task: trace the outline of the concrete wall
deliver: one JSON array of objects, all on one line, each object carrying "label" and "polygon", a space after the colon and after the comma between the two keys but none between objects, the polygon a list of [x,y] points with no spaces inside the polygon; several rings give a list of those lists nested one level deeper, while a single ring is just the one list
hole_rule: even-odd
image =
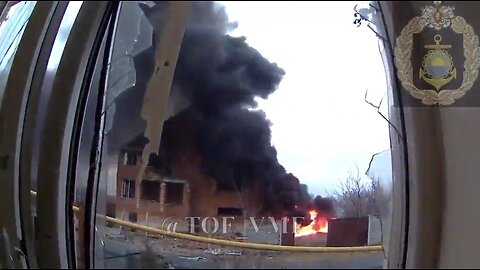
[{"label": "concrete wall", "polygon": [[358,218],[349,218],[329,219],[329,229],[327,239],[327,246],[335,247],[362,246],[367,245],[368,235],[368,227],[369,217],[362,217]]},{"label": "concrete wall", "polygon": [[302,246],[319,247],[323,247],[327,245],[327,234],[323,233],[317,233],[317,234],[299,237],[295,238],[295,245],[298,246]]},{"label": "concrete wall", "polygon": [[367,244],[370,245],[381,245],[382,243],[382,227],[381,220],[378,218],[374,216],[369,216],[368,233],[368,237]]},{"label": "concrete wall", "polygon": [[[478,246],[480,242],[480,212],[479,208],[480,202],[480,183],[479,179],[480,171],[480,127],[476,124],[480,118],[480,109],[476,108],[442,108],[441,116],[443,135],[443,142],[445,154],[445,173],[446,178],[444,191],[446,189],[443,216],[439,268],[478,268],[480,264],[480,254]],[[480,86],[477,81],[475,89],[470,90],[478,93]],[[475,18],[472,13],[471,21]]]},{"label": "concrete wall", "polygon": [[245,231],[246,241],[253,243],[269,244],[273,244],[277,245],[280,244],[280,237],[281,233],[282,225],[280,221],[275,221],[276,227],[272,225],[271,221],[266,219],[264,220],[262,226],[258,226],[261,219],[257,219],[256,222],[258,229],[257,231],[255,227],[251,221],[249,220],[245,222]]}]

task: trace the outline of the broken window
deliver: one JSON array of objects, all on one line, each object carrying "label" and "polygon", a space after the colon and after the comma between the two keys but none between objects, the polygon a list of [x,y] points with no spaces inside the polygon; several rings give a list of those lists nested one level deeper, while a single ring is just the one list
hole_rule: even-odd
[{"label": "broken window", "polygon": [[220,216],[242,216],[243,214],[243,210],[240,208],[235,208],[223,207],[219,207],[217,213]]},{"label": "broken window", "polygon": [[142,182],[142,200],[157,202],[159,202],[160,194],[160,181],[144,180]]},{"label": "broken window", "polygon": [[132,222],[137,222],[137,213],[135,212],[130,212],[129,215],[129,221]]},{"label": "broken window", "polygon": [[182,183],[166,182],[165,203],[168,204],[182,204],[183,202],[183,196],[184,184]]},{"label": "broken window", "polygon": [[123,164],[126,165],[136,165],[137,163],[137,154],[135,152],[127,151],[125,152],[124,153],[124,160]]},{"label": "broken window", "polygon": [[129,179],[124,179],[122,185],[122,198],[135,198],[135,180]]}]

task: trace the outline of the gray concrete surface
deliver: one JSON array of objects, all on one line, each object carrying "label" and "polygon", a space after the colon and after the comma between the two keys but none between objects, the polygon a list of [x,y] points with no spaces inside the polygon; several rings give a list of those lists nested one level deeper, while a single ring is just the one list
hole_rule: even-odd
[{"label": "gray concrete surface", "polygon": [[383,259],[383,254],[378,252],[362,253],[338,253],[333,254],[303,253],[271,252],[236,250],[243,255],[214,255],[204,251],[209,247],[186,249],[176,251],[172,246],[168,247],[152,244],[153,253],[148,254],[140,243],[130,243],[118,240],[106,239],[104,248],[105,252],[105,260],[97,262],[97,267],[102,268],[118,268],[123,269],[127,268],[148,269],[168,269],[169,267],[179,269],[205,269],[209,268],[218,269],[235,269],[239,268],[254,269],[271,269],[275,268],[286,269],[319,269],[342,268],[382,269]]}]

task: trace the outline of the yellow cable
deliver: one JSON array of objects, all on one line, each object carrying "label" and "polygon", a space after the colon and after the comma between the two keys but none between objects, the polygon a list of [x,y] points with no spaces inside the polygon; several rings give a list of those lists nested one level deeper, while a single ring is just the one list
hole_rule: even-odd
[{"label": "yellow cable", "polygon": [[[109,223],[143,231],[149,233],[167,236],[174,238],[199,242],[224,246],[241,248],[259,250],[279,251],[298,252],[326,252],[330,253],[363,252],[374,252],[383,251],[382,246],[372,246],[350,247],[318,247],[296,246],[286,246],[266,244],[250,243],[235,241],[210,238],[193,235],[182,233],[173,232],[126,221],[103,215],[97,214],[97,217],[106,219]],[[73,211],[80,211],[79,207],[73,206]],[[31,191],[32,196],[36,196],[36,191]]]}]

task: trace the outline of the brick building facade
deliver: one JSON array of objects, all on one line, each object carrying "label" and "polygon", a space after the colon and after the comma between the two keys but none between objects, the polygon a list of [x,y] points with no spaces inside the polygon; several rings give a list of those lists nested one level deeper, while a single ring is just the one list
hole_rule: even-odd
[{"label": "brick building facade", "polygon": [[[111,214],[121,219],[166,229],[167,225],[173,222],[178,222],[177,232],[191,232],[191,220],[186,220],[185,217],[199,217],[203,219],[210,217],[214,217],[221,221],[223,217],[234,217],[233,232],[260,238],[259,242],[278,243],[280,237],[275,235],[267,236],[251,232],[251,226],[245,226],[245,221],[252,217],[268,216],[268,213],[260,213],[264,209],[261,188],[256,181],[247,181],[251,184],[240,187],[220,181],[216,181],[212,176],[208,175],[202,167],[202,160],[196,146],[195,134],[199,127],[197,123],[184,113],[179,114],[165,122],[158,156],[151,156],[147,167],[140,184],[136,182],[140,169],[141,151],[146,143],[144,139],[137,138],[123,147],[118,153],[118,160],[113,162],[117,168],[116,177],[111,177],[111,182],[115,182],[116,190],[115,195],[110,198]],[[202,234],[201,227],[196,227],[196,232]],[[208,225],[212,226],[210,218]],[[247,241],[257,241],[251,238]],[[264,230],[271,230],[270,226]],[[223,234],[220,228],[219,233]]]},{"label": "brick building facade", "polygon": [[[157,227],[176,221],[180,224],[175,231],[190,231],[190,220],[184,218],[189,217],[202,217],[200,218],[215,217],[221,220],[222,216],[235,217],[234,227],[236,231],[242,230],[244,217],[258,216],[261,207],[261,197],[256,186],[245,187],[241,191],[231,190],[224,190],[216,185],[216,181],[202,171],[198,160],[190,159],[182,159],[171,164],[171,174],[167,177],[162,176],[151,166],[147,166],[146,170],[140,185],[140,198],[135,197],[137,188],[136,179],[140,169],[141,152],[137,149],[124,149],[119,156],[116,186],[115,209],[115,217]],[[168,217],[168,223],[164,220]]]}]

